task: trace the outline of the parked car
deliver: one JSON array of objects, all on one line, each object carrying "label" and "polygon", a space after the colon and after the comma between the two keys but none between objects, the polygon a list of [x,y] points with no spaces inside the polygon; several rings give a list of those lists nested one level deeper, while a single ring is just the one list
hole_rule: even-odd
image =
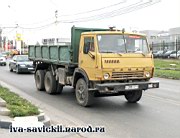
[{"label": "parked car", "polygon": [[2,65],[6,66],[6,58],[2,55],[0,55],[0,63],[1,67]]},{"label": "parked car", "polygon": [[[170,58],[176,58],[176,51],[175,53],[170,55]],[[177,58],[179,58],[180,60],[180,50],[178,51],[177,52]]]},{"label": "parked car", "polygon": [[25,72],[29,72],[34,71],[34,69],[33,62],[28,59],[28,55],[15,55],[11,61],[9,63],[9,68],[10,72],[15,71],[17,72],[15,73]]},{"label": "parked car", "polygon": [[165,58],[170,58],[170,55],[175,53],[177,52],[173,50],[169,50],[171,51],[166,51],[168,52],[164,53],[162,57]]},{"label": "parked car", "polygon": [[162,56],[163,55],[163,51],[158,51],[155,53],[153,53],[154,58],[157,58]]},{"label": "parked car", "polygon": [[9,54],[9,52],[2,52],[1,55],[7,59]]}]

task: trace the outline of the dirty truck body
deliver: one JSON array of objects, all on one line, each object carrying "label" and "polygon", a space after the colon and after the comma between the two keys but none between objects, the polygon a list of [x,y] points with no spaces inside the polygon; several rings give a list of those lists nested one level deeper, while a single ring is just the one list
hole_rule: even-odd
[{"label": "dirty truck body", "polygon": [[35,68],[35,80],[36,86],[39,91],[44,90],[50,94],[56,94],[61,93],[64,86],[69,85],[74,87],[75,91],[76,98],[78,103],[83,106],[89,106],[93,101],[94,97],[124,95],[128,102],[135,103],[140,100],[142,95],[142,91],[153,88],[159,88],[159,82],[149,80],[153,77],[154,71],[154,66],[152,53],[150,52],[148,44],[145,36],[141,34],[129,33],[123,31],[108,29],[79,28],[73,26],[71,29],[71,45],[54,45],[44,46],[46,45],[29,46],[29,59],[33,60]]}]

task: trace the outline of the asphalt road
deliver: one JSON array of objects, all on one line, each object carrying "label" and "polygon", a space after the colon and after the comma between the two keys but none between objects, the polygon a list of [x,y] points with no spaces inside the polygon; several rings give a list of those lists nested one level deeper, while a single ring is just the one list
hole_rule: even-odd
[{"label": "asphalt road", "polygon": [[76,102],[75,96],[72,88],[68,87],[65,87],[62,94],[53,96],[48,94],[44,92],[38,92],[35,87],[34,78],[33,74],[18,74],[9,72],[8,66],[4,67],[0,65],[0,80],[5,82],[16,87],[31,96],[47,104],[47,103],[55,108],[84,122],[93,126],[105,126],[107,135],[116,138],[114,137],[121,138],[119,137],[130,138],[180,138],[180,81],[178,80],[163,79],[155,78],[160,81],[160,89],[149,90],[143,93],[142,99],[136,104],[128,104],[123,96],[110,97],[96,98],[95,103],[92,107],[86,108],[79,106]]}]

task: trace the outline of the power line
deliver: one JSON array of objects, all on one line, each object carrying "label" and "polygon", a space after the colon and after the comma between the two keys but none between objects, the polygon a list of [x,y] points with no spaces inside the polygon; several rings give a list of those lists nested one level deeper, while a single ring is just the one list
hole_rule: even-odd
[{"label": "power line", "polygon": [[[161,1],[162,0],[149,0],[148,2],[144,2],[144,0],[141,0],[137,2],[127,6],[122,7],[118,9],[112,10],[114,11],[105,12],[100,14],[87,17],[77,18],[73,20],[62,20],[53,22],[43,25],[36,27],[25,27],[16,25],[18,26],[14,27],[11,28],[16,28],[18,27],[22,29],[26,29],[33,30],[37,29],[40,30],[45,29],[55,24],[56,23],[68,23],[85,22],[99,20],[105,19],[106,18],[110,18],[131,12],[147,7],[157,3]],[[111,5],[97,9],[81,13],[76,13],[79,14],[83,14],[85,13],[97,11],[101,9],[105,9],[105,8],[114,6],[118,4],[118,3]],[[4,27],[6,28],[10,28],[12,27]]]},{"label": "power line", "polygon": [[72,20],[62,20],[58,22],[67,23],[83,22],[86,22],[96,20],[101,20],[107,18],[109,18],[117,16],[128,13],[134,11],[150,6],[155,4],[161,1],[162,0],[155,0],[157,1],[150,0],[147,2],[143,2],[143,0],[140,0],[139,2],[132,4],[122,8],[118,9],[108,12],[92,16],[88,17],[79,18]]},{"label": "power line", "polygon": [[[95,12],[109,8],[116,6],[117,6],[126,2],[128,0],[124,0],[122,1],[118,3],[117,3],[107,6],[100,8],[87,11],[77,13],[73,14],[66,14],[58,16],[59,17],[64,17],[73,16],[85,14],[93,12]],[[37,22],[36,22],[29,24],[22,24],[25,25],[31,25],[40,24],[50,20],[54,19],[54,17],[50,17],[50,18]],[[57,6],[52,0],[48,0],[55,6]]]},{"label": "power line", "polygon": [[74,16],[78,15],[85,14],[93,12],[95,12],[109,8],[111,8],[115,6],[117,6],[126,2],[128,1],[126,0],[124,0],[122,1],[118,3],[117,3],[107,6],[100,8],[87,11],[77,13],[73,14],[67,14],[61,15],[58,17],[70,16]]},{"label": "power line", "polygon": [[3,32],[3,36],[5,33],[6,35],[11,33],[15,30],[17,29],[15,28],[11,29],[11,30],[7,32]]},{"label": "power line", "polygon": [[42,26],[34,27],[30,27],[32,28],[20,26],[18,27],[22,29],[27,29],[32,30],[37,29],[41,30],[51,26],[55,24],[55,22],[53,22]]},{"label": "power line", "polygon": [[110,14],[115,11],[120,10],[124,10],[122,9],[126,10],[126,8],[134,6],[138,6],[136,5],[139,4],[144,1],[142,0],[139,1],[133,4],[129,5],[125,7],[119,8],[121,9],[114,10],[110,12],[107,12],[92,16],[88,17],[79,18],[74,20],[73,22],[83,22],[84,19],[84,21],[88,20],[86,21],[92,20],[96,20],[96,18],[101,18],[103,16],[107,16],[104,18],[108,18],[108,16],[106,15]]}]

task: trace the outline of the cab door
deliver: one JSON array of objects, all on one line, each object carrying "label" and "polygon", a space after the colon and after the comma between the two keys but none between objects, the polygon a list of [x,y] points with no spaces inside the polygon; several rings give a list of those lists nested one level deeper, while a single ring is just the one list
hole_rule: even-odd
[{"label": "cab door", "polygon": [[96,63],[97,58],[96,55],[97,47],[95,46],[94,37],[95,36],[91,36],[89,35],[87,36],[82,36],[81,39],[80,46],[79,63],[79,67],[84,70],[87,74],[90,80],[93,80],[95,77],[95,72],[97,61]]}]

